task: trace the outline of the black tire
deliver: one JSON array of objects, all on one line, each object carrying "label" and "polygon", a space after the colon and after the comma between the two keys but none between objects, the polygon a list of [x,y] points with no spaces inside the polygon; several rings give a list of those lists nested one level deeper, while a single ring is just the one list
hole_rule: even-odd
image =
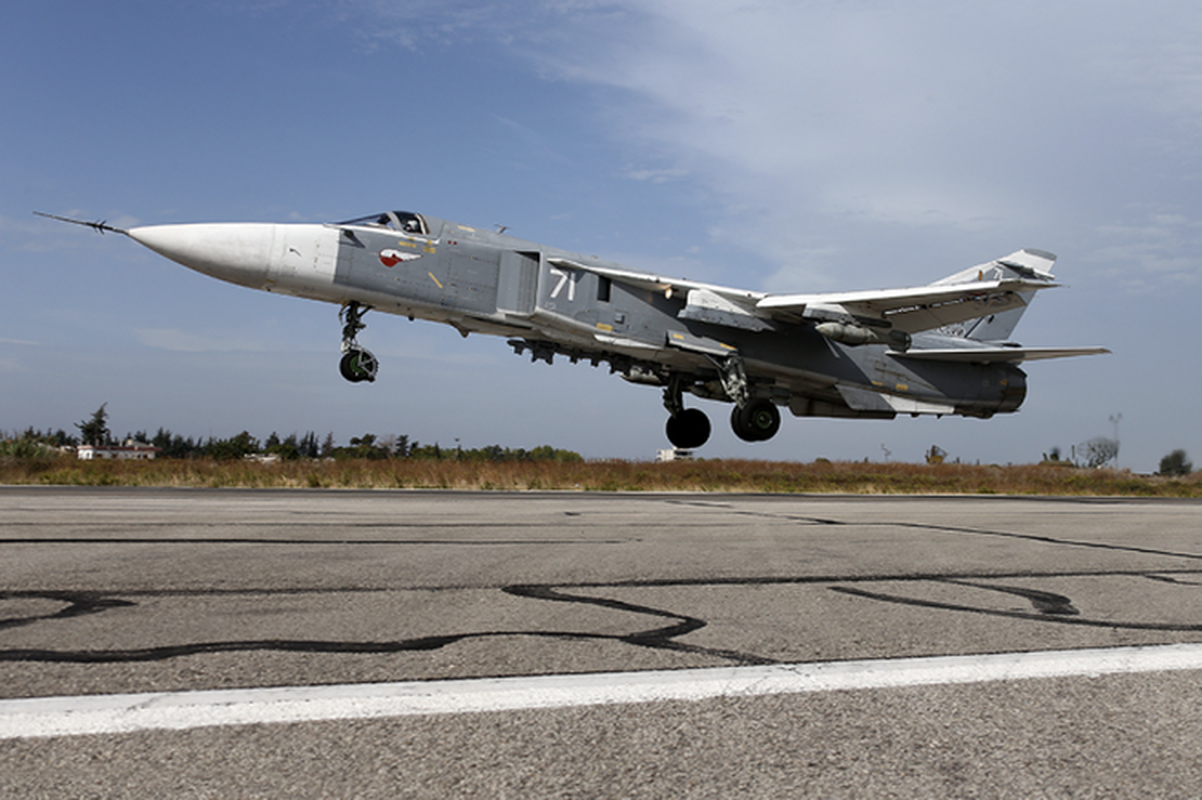
[{"label": "black tire", "polygon": [[377,361],[373,354],[364,349],[358,348],[349,351],[343,355],[340,364],[340,371],[343,378],[354,383],[365,381],[374,381],[378,367]]},{"label": "black tire", "polygon": [[711,432],[711,424],[706,414],[698,409],[686,409],[668,419],[666,431],[668,439],[675,447],[683,449],[692,449],[700,447],[708,440]]},{"label": "black tire", "polygon": [[771,438],[778,432],[781,422],[779,410],[771,401],[760,399],[752,402],[742,408],[736,407],[732,410],[731,419],[732,429],[740,439],[750,442],[766,441]]}]

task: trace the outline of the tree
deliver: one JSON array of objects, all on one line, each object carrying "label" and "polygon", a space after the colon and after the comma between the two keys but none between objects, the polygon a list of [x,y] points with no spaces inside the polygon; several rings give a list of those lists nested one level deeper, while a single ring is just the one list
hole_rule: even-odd
[{"label": "tree", "polygon": [[395,456],[400,458],[404,458],[408,457],[410,448],[408,435],[398,435],[396,438],[393,451]]},{"label": "tree", "polygon": [[263,452],[277,456],[283,460],[295,460],[301,458],[301,453],[296,432],[290,435],[281,441],[274,431],[263,444]]},{"label": "tree", "polygon": [[318,444],[315,432],[309,430],[300,441],[298,445],[299,455],[304,458],[316,459],[320,456],[321,450],[320,445]]},{"label": "tree", "polygon": [[160,448],[158,458],[195,458],[201,449],[191,436],[185,439],[182,435],[174,434],[169,430],[160,427],[150,442],[154,446]]},{"label": "tree", "polygon": [[1167,476],[1184,476],[1189,474],[1193,471],[1193,467],[1192,463],[1188,461],[1186,451],[1182,449],[1175,449],[1169,454],[1163,457],[1159,464],[1159,469],[1157,474]]},{"label": "tree", "polygon": [[350,446],[334,448],[332,454],[335,459],[387,459],[390,455],[389,448],[378,445],[376,435],[368,433],[360,437],[352,437],[349,441]]},{"label": "tree", "polygon": [[1085,466],[1089,468],[1099,468],[1118,456],[1119,444],[1116,440],[1103,437],[1096,437],[1080,445],[1079,449],[1085,461]]},{"label": "tree", "polygon": [[234,460],[241,459],[248,455],[260,452],[260,443],[245,430],[230,439],[222,440],[210,439],[204,448],[208,456],[217,460]]},{"label": "tree", "polygon": [[95,411],[89,420],[74,425],[80,430],[82,443],[97,446],[103,446],[109,443],[111,435],[106,423],[108,414],[106,410],[107,402],[105,402]]}]

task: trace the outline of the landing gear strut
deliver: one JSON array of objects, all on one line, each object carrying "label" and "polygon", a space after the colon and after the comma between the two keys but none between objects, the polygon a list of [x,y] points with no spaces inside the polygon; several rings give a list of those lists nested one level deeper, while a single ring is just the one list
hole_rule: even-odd
[{"label": "landing gear strut", "polygon": [[666,429],[667,437],[674,447],[685,449],[692,449],[702,446],[709,438],[711,431],[711,424],[705,413],[698,409],[685,409],[683,405],[682,376],[674,374],[670,377],[668,385],[664,390],[664,404],[670,414]]},{"label": "landing gear strut", "polygon": [[370,310],[371,306],[363,306],[357,301],[351,301],[340,310],[339,318],[343,325],[341,348],[342,356],[340,363],[340,372],[345,379],[351,382],[374,381],[378,370],[377,358],[368,350],[357,343],[356,338],[358,332],[367,326],[360,319]]},{"label": "landing gear strut", "polygon": [[[737,353],[720,360],[711,359],[717,369],[723,393],[734,405],[731,415],[731,425],[734,432],[742,441],[753,442],[767,441],[778,432],[781,422],[781,415],[776,405],[770,399],[754,397],[752,385],[747,377],[742,359]],[[690,377],[674,372],[669,378],[663,393],[663,402],[670,415],[666,431],[668,439],[677,448],[692,449],[702,446],[710,437],[711,425],[707,416],[700,409],[684,409],[682,396]]]},{"label": "landing gear strut", "polygon": [[779,429],[781,421],[779,410],[770,400],[753,398],[750,384],[747,378],[742,359],[738,354],[733,354],[720,362],[716,362],[719,368],[719,377],[726,394],[735,404],[731,414],[731,425],[734,432],[742,441],[753,442],[766,441],[774,436]]}]

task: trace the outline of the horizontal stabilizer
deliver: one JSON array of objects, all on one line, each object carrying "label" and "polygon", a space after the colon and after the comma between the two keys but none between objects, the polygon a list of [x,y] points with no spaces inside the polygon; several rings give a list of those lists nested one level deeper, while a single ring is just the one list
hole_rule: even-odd
[{"label": "horizontal stabilizer", "polygon": [[1003,362],[1018,363],[1026,361],[1100,354],[1108,354],[1112,351],[1102,347],[989,347],[975,348],[965,347],[963,348],[913,349],[903,352],[890,352],[890,356],[926,360],[968,363],[994,363]]}]

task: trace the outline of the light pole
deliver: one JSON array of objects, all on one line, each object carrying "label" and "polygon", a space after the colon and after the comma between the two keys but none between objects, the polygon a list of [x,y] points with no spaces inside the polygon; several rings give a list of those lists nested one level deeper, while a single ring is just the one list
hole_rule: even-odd
[{"label": "light pole", "polygon": [[1115,455],[1115,468],[1119,468],[1119,460],[1118,455],[1120,447],[1119,432],[1119,423],[1122,418],[1122,413],[1109,416],[1109,420],[1112,424],[1114,429]]}]

